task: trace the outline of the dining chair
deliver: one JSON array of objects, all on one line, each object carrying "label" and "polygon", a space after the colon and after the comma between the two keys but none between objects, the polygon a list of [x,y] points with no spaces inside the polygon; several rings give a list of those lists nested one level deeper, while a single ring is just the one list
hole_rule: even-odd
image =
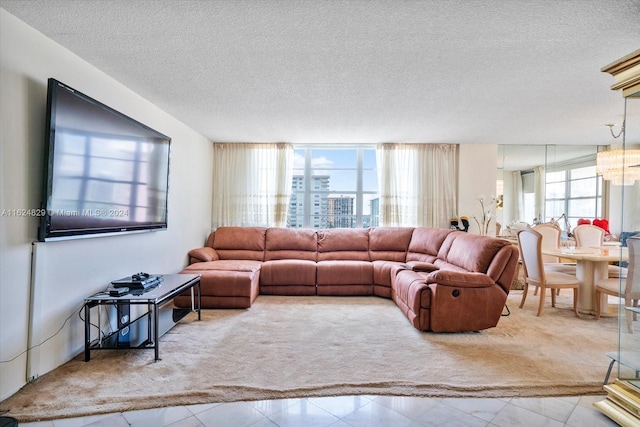
[{"label": "dining chair", "polygon": [[[573,233],[576,243],[576,247],[602,247],[604,243],[605,230],[598,226],[587,224],[583,224],[574,228]],[[627,269],[614,265],[608,265],[608,278],[615,278],[626,277]]]},{"label": "dining chair", "polygon": [[[562,230],[553,224],[545,223],[531,227],[542,235],[542,246],[559,249]],[[544,267],[547,271],[554,271],[572,275],[576,275],[576,263],[562,263],[559,257],[548,255],[542,255]],[[538,286],[534,290],[534,295],[537,295],[538,291]],[[557,292],[559,295],[559,290]]]},{"label": "dining chair", "polygon": [[603,245],[605,230],[597,226],[589,224],[581,224],[574,228],[573,233],[576,243],[576,247],[599,247]]},{"label": "dining chair", "polygon": [[[531,227],[542,235],[542,246],[556,248],[560,248],[561,229],[554,225],[544,223],[546,224],[538,224]],[[544,263],[558,263],[560,258],[553,256],[547,255],[543,255],[542,258]]]},{"label": "dining chair", "polygon": [[573,310],[577,318],[580,317],[577,310],[578,294],[579,281],[576,277],[565,273],[554,271],[545,271],[541,250],[542,246],[542,234],[532,228],[520,230],[517,234],[519,247],[524,269],[524,277],[525,279],[523,296],[519,307],[522,308],[526,300],[529,284],[540,288],[540,299],[537,314],[537,316],[541,316],[544,306],[547,288],[551,289],[551,295],[552,307],[555,307],[556,299],[556,291],[560,289],[573,289]]},{"label": "dining chair", "polygon": [[640,310],[637,303],[640,299],[640,236],[635,236],[627,239],[627,243],[629,254],[629,261],[626,279],[622,278],[610,278],[604,279],[596,283],[595,289],[596,297],[596,320],[600,319],[601,311],[601,298],[603,294],[612,296],[624,299],[624,305],[628,333],[633,333],[633,320],[637,320],[637,314]]}]

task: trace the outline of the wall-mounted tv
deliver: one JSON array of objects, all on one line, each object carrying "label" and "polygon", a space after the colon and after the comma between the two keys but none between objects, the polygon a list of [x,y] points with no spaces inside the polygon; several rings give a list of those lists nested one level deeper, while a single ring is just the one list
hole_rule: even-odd
[{"label": "wall-mounted tv", "polygon": [[48,88],[46,122],[44,183],[42,212],[38,236],[40,241],[46,241],[166,229],[169,179],[170,138],[78,91],[54,79],[48,79]]}]

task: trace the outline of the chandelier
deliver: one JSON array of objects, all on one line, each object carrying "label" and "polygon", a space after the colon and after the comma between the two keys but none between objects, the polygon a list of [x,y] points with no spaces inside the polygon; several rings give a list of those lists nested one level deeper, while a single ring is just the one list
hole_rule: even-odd
[{"label": "chandelier", "polygon": [[614,185],[633,185],[635,180],[640,179],[640,150],[635,149],[629,150],[615,149],[617,150],[602,151],[597,153],[596,164],[596,170],[597,174],[602,175],[604,180],[609,180]]},{"label": "chandelier", "polygon": [[[636,180],[640,179],[640,150],[634,149],[625,150],[623,149],[617,149],[613,150],[603,151],[597,153],[596,162],[596,173],[603,176],[603,179],[608,180],[614,185],[620,186],[623,185],[633,185]],[[623,121],[620,131],[617,135],[613,132],[614,124],[606,124],[609,129],[612,136],[615,139],[619,137],[624,133],[625,127],[625,121]]]}]

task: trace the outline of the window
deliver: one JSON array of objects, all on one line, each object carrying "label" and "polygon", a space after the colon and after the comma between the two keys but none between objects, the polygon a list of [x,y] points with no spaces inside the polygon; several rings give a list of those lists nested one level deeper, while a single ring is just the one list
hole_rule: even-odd
[{"label": "window", "polygon": [[292,189],[287,226],[293,228],[366,228],[378,225],[376,156],[374,147],[352,147],[335,149],[317,148],[295,148]]},{"label": "window", "polygon": [[560,218],[564,212],[572,228],[577,227],[577,220],[581,218],[595,219],[601,217],[602,197],[602,178],[596,174],[596,165],[582,165],[568,166],[559,169],[555,169],[546,173],[545,198],[545,216],[547,220]]}]

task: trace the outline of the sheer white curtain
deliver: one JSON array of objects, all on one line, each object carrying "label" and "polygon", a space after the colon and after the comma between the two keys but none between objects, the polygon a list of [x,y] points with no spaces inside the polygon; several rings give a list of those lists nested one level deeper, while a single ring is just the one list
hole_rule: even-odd
[{"label": "sheer white curtain", "polygon": [[534,169],[534,181],[535,203],[535,214],[538,219],[543,222],[545,221],[545,180],[546,182],[545,167],[543,166],[539,166]]},{"label": "sheer white curtain", "polygon": [[514,207],[513,218],[518,221],[524,220],[524,197],[522,179],[522,174],[520,170],[512,172],[513,186],[512,200],[515,200]]},{"label": "sheer white curtain", "polygon": [[222,143],[214,145],[213,202],[212,225],[214,229],[220,226],[268,226],[285,227],[291,190],[293,159],[293,148],[291,144],[283,143]]},{"label": "sheer white curtain", "polygon": [[379,144],[376,150],[379,192],[380,196],[380,225],[385,226],[422,226],[448,228],[450,219],[456,215],[456,182],[457,178],[456,155],[457,145],[413,144]]}]

